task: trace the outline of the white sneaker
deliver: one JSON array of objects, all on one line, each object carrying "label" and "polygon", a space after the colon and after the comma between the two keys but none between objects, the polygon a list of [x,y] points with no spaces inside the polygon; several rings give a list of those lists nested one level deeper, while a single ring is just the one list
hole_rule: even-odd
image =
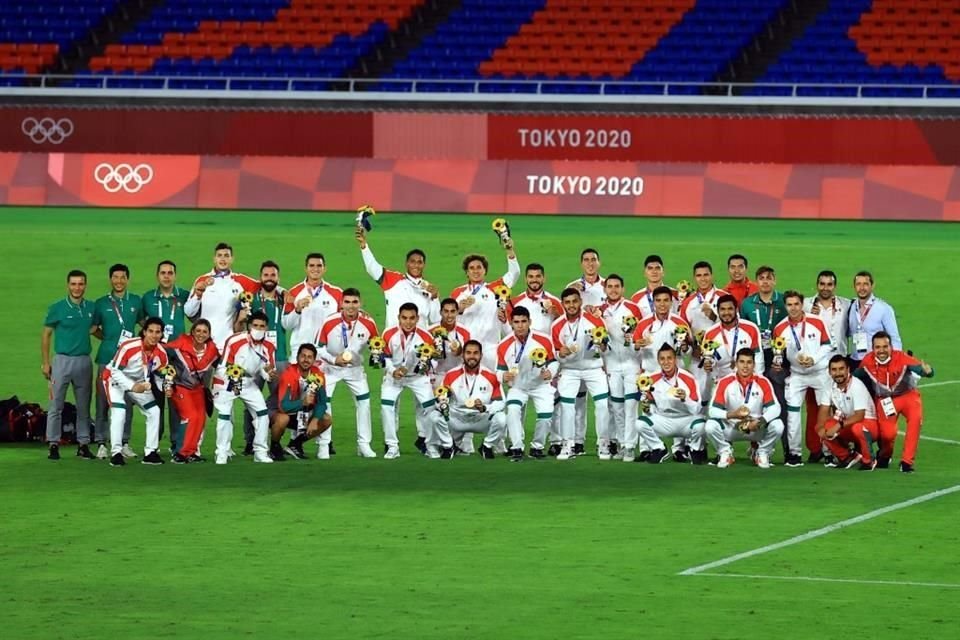
[{"label": "white sneaker", "polygon": [[369,444],[363,443],[358,443],[357,452],[358,456],[365,458],[377,458],[376,454],[370,446]]},{"label": "white sneaker", "polygon": [[621,452],[618,452],[619,459],[620,459],[624,462],[634,462],[636,459],[636,455],[635,450],[630,450],[622,449]]},{"label": "white sneaker", "polygon": [[138,457],[132,448],[127,444],[123,444],[121,451],[122,457],[129,459]]},{"label": "white sneaker", "polygon": [[217,453],[215,459],[215,464],[220,465],[224,465],[228,463],[229,458],[229,454],[223,454]]},{"label": "white sneaker", "polygon": [[100,444],[97,450],[96,459],[105,460],[110,457],[108,449],[105,444]]},{"label": "white sneaker", "polygon": [[718,462],[716,464],[716,468],[727,468],[735,463],[735,459],[733,455],[727,454],[729,455],[721,455]]},{"label": "white sneaker", "polygon": [[427,447],[426,456],[431,459],[440,459],[440,453],[438,447],[435,445],[428,445]]},{"label": "white sneaker", "polygon": [[772,468],[770,467],[774,466],[770,463],[768,454],[762,453],[758,451],[754,458],[754,461],[757,467],[764,469]]},{"label": "white sneaker", "polygon": [[254,463],[273,463],[274,461],[267,453],[255,452],[253,457]]},{"label": "white sneaker", "polygon": [[848,470],[857,468],[862,460],[862,456],[860,453],[856,453],[856,454],[850,457],[847,463],[845,468]]},{"label": "white sneaker", "polygon": [[601,441],[598,446],[598,458],[601,460],[611,460],[611,456],[609,448],[609,442]]},{"label": "white sneaker", "polygon": [[330,459],[330,455],[329,444],[319,444],[316,457],[319,459],[325,460]]},{"label": "white sneaker", "polygon": [[556,460],[563,461],[573,459],[577,456],[573,453],[573,443],[568,441],[563,443],[561,450],[557,456],[556,455]]},{"label": "white sneaker", "polygon": [[236,454],[231,448],[226,455],[228,458],[232,458],[236,456]]},{"label": "white sneaker", "polygon": [[400,457],[400,451],[398,445],[390,445],[384,455],[384,459],[395,459]]}]

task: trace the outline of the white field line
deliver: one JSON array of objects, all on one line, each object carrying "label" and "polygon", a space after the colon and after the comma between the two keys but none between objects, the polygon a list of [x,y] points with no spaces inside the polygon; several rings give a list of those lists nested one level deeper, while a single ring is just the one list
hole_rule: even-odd
[{"label": "white field line", "polygon": [[[930,436],[926,436],[921,434],[919,439],[935,442],[953,445],[960,445],[960,441],[940,438]],[[898,431],[898,435],[905,436],[905,431]]]},{"label": "white field line", "polygon": [[960,380],[948,380],[946,381],[941,381],[919,385],[919,389],[925,389],[935,387],[940,387],[940,386],[956,384],[960,383]]},{"label": "white field line", "polygon": [[867,580],[810,577],[804,576],[782,576],[751,574],[719,573],[700,573],[696,575],[715,577],[783,580],[814,582],[846,583],[876,585],[909,586],[940,588],[960,588],[960,584],[901,581]]},{"label": "white field line", "polygon": [[791,538],[783,541],[757,548],[718,560],[686,569],[676,575],[697,575],[742,560],[814,539],[844,528],[879,517],[888,513],[919,504],[950,494],[960,491],[960,484],[929,493],[868,512]]}]

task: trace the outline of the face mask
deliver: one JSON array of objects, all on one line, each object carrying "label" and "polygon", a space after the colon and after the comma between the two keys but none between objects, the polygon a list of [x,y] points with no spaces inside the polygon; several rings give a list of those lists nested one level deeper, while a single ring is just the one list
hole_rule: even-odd
[{"label": "face mask", "polygon": [[253,340],[258,342],[263,340],[266,334],[265,330],[259,329],[250,329],[250,335]]}]

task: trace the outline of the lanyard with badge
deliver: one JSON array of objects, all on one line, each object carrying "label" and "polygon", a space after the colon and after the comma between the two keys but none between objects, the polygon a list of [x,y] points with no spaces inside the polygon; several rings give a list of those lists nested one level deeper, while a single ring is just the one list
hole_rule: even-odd
[{"label": "lanyard with badge", "polygon": [[862,353],[868,351],[868,344],[867,335],[864,329],[864,324],[867,317],[871,310],[874,303],[873,301],[865,305],[863,311],[860,310],[859,300],[855,307],[858,319],[858,326],[857,330],[854,334],[854,340],[855,348],[858,353]]},{"label": "lanyard with badge", "polygon": [[[768,350],[772,348],[772,335],[775,299],[774,297],[768,305],[768,313],[766,327],[762,329],[761,338],[761,349]],[[758,326],[763,327],[759,306],[755,310]],[[766,304],[758,296],[758,305]]]},{"label": "lanyard with badge", "polygon": [[174,323],[179,301],[176,286],[172,291],[169,297],[170,301],[170,307],[169,320],[164,318],[163,309],[163,302],[166,297],[162,295],[159,288],[156,291],[157,307],[158,315],[164,323],[163,336],[163,342],[167,342],[172,338],[174,331]]},{"label": "lanyard with badge", "polygon": [[120,329],[120,341],[132,338],[133,336],[132,332],[126,329],[123,315],[125,311],[125,304],[126,294],[120,300],[120,306],[118,307],[114,300],[112,293],[107,297],[117,316]]},{"label": "lanyard with badge", "polygon": [[[404,331],[401,329],[399,333],[400,337],[401,354],[402,356],[401,367],[406,367],[409,354],[407,348],[407,337]],[[414,346],[416,335],[416,330],[414,330],[409,337],[410,338],[409,342],[411,346]]]},{"label": "lanyard with badge", "polygon": [[731,360],[731,366],[733,366],[735,362],[736,356],[739,346],[739,334],[740,328],[738,322],[733,333],[732,345],[727,343],[726,331],[721,327],[720,333],[730,354]]},{"label": "lanyard with badge", "polygon": [[795,330],[795,325],[791,323],[789,325],[790,330],[795,342],[798,354],[803,353],[803,341],[805,338],[805,319],[800,325],[800,335],[798,336]]},{"label": "lanyard with badge", "polygon": [[749,402],[750,400],[752,387],[754,383],[754,379],[752,377],[745,390],[743,392],[743,404],[749,408]]},{"label": "lanyard with badge", "polygon": [[266,314],[267,308],[267,302],[272,302],[274,309],[272,322],[269,323],[265,336],[268,341],[276,347],[278,344],[278,327],[280,326],[281,312],[280,296],[279,289],[274,298],[270,299],[264,297],[262,291],[258,293],[261,308]]}]

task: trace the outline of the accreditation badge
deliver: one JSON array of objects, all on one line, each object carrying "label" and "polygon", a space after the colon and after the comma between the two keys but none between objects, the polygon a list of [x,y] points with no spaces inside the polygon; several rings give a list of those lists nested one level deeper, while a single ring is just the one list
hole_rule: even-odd
[{"label": "accreditation badge", "polygon": [[133,338],[133,334],[129,331],[125,330],[121,330],[120,337],[120,341],[128,340],[132,338]]},{"label": "accreditation badge", "polygon": [[853,339],[854,341],[855,351],[860,352],[865,352],[869,349],[867,335],[863,330],[855,332]]},{"label": "accreditation badge", "polygon": [[772,331],[768,329],[763,331],[761,335],[761,345],[762,349],[767,350],[772,349]]},{"label": "accreditation badge", "polygon": [[169,324],[165,324],[163,331],[163,342],[169,342],[173,335],[174,329],[173,325]]},{"label": "accreditation badge", "polygon": [[892,398],[890,397],[881,398],[880,404],[885,416],[889,417],[893,417],[897,415],[897,411]]},{"label": "accreditation badge", "polygon": [[275,348],[278,343],[277,331],[266,331],[265,337],[267,341],[274,345]]}]

